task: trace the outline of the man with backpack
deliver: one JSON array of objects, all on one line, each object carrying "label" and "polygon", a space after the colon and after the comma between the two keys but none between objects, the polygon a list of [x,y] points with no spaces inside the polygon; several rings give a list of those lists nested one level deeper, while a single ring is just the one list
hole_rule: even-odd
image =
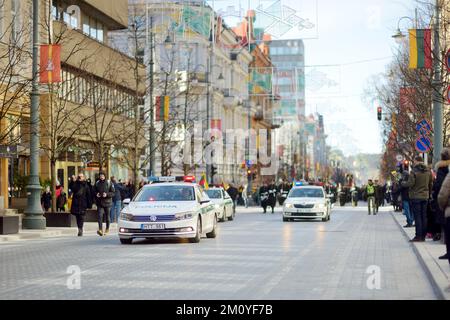
[{"label": "man with backpack", "polygon": [[[96,233],[100,236],[106,235],[109,233],[110,221],[110,212],[113,202],[112,200],[115,194],[114,185],[108,180],[103,172],[99,172],[99,180],[95,184],[93,190],[96,203],[97,207],[98,221],[99,229]],[[103,233],[103,218],[104,214],[106,219],[106,228]]]}]

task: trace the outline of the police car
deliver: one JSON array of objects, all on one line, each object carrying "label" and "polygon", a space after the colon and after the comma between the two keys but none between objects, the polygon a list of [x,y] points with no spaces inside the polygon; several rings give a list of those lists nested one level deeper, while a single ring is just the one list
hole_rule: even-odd
[{"label": "police car", "polygon": [[227,192],[222,188],[209,188],[206,192],[209,197],[215,205],[215,208],[219,218],[222,222],[229,220],[231,221],[234,220],[235,214],[233,207],[233,202],[231,198]]},{"label": "police car", "polygon": [[322,219],[323,222],[329,221],[331,216],[331,200],[327,197],[323,187],[298,184],[292,188],[283,206],[283,221],[285,222],[297,219]]},{"label": "police car", "polygon": [[133,239],[146,238],[186,238],[193,243],[198,243],[203,235],[209,238],[215,238],[217,234],[217,216],[214,204],[200,186],[191,182],[178,181],[173,177],[160,177],[159,180],[143,187],[132,200],[128,199],[124,200],[125,207],[121,212],[118,225],[119,236],[121,244],[131,244]]}]

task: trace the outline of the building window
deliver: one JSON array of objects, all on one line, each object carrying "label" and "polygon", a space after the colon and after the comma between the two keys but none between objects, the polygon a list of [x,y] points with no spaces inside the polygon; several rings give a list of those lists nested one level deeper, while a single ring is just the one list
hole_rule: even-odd
[{"label": "building window", "polygon": [[88,16],[84,16],[82,21],[82,25],[83,33],[88,36],[92,38],[101,42],[104,42],[104,25],[100,22],[94,18]]},{"label": "building window", "polygon": [[11,0],[11,13],[12,25],[11,23],[12,31],[12,39],[15,43],[19,40],[20,36],[21,23],[20,18],[20,0]]}]

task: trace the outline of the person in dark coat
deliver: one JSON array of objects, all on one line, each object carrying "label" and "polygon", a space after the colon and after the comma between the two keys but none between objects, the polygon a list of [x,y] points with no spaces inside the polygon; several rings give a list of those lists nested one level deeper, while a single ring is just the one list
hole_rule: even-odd
[{"label": "person in dark coat", "polygon": [[239,193],[238,189],[231,184],[230,183],[229,189],[228,187],[227,192],[231,198],[233,202],[233,211],[235,212],[236,210],[236,206]]},{"label": "person in dark coat", "polygon": [[268,207],[269,205],[272,209],[272,214],[274,213],[274,209],[276,205],[277,193],[277,188],[274,182],[272,182],[268,187],[268,195],[269,193],[268,201]]},{"label": "person in dark coat", "polygon": [[267,211],[268,202],[269,194],[269,189],[267,183],[264,183],[264,185],[260,187],[259,192],[260,202],[265,214]]},{"label": "person in dark coat", "polygon": [[45,212],[46,212],[51,208],[52,204],[52,194],[50,191],[50,187],[46,187],[46,189],[44,193],[42,194],[41,199],[41,203],[43,207]]},{"label": "person in dark coat", "polygon": [[77,180],[73,183],[72,188],[72,199],[71,214],[75,215],[77,221],[78,231],[78,236],[82,237],[83,233],[84,218],[86,214],[86,210],[92,207],[92,196],[90,193],[90,189],[87,184],[85,180],[84,174],[80,173],[78,176]]},{"label": "person in dark coat", "polygon": [[132,180],[129,180],[126,186],[127,196],[126,198],[130,199],[134,199],[133,198],[135,194],[135,189],[134,184],[130,181]]},{"label": "person in dark coat", "polygon": [[[99,179],[96,183],[94,187],[94,194],[96,201],[97,210],[98,218],[98,224],[99,228],[97,232],[99,236],[107,235],[109,233],[110,223],[110,210],[112,206],[113,202],[112,200],[115,194],[114,186],[110,181],[106,180],[106,177],[104,173],[100,171],[99,175]],[[106,228],[103,233],[103,215],[105,215],[106,221]]]},{"label": "person in dark coat", "polygon": [[[434,240],[439,241],[442,236],[442,231],[445,226],[445,215],[444,210],[441,210],[438,204],[438,196],[441,189],[444,181],[449,172],[450,160],[450,149],[444,148],[441,154],[441,160],[437,163],[435,168],[436,174],[436,178],[433,185],[432,190],[432,204],[433,213],[432,218],[434,222],[431,227],[433,233],[434,231]],[[448,258],[448,253],[443,256],[439,258],[444,260]]]}]

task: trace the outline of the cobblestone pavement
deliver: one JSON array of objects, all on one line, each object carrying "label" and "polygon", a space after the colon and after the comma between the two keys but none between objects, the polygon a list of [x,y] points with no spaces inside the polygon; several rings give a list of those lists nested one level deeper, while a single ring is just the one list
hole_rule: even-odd
[{"label": "cobblestone pavement", "polygon": [[[112,234],[103,238],[93,235],[88,235],[82,238],[63,237],[17,242],[10,242],[0,245],[0,299],[189,299],[251,299],[436,299],[432,287],[416,257],[387,210],[376,216],[368,216],[364,208],[334,208],[330,222],[326,223],[320,221],[282,222],[279,209],[275,214],[262,214],[259,208],[239,209],[235,221],[220,224],[220,233],[216,239],[202,239],[201,244],[192,244],[182,241],[141,241],[131,246],[121,245],[116,235]],[[68,289],[69,266],[78,266],[81,271],[80,289]],[[379,271],[380,287],[376,289],[376,275],[367,272]]]}]

